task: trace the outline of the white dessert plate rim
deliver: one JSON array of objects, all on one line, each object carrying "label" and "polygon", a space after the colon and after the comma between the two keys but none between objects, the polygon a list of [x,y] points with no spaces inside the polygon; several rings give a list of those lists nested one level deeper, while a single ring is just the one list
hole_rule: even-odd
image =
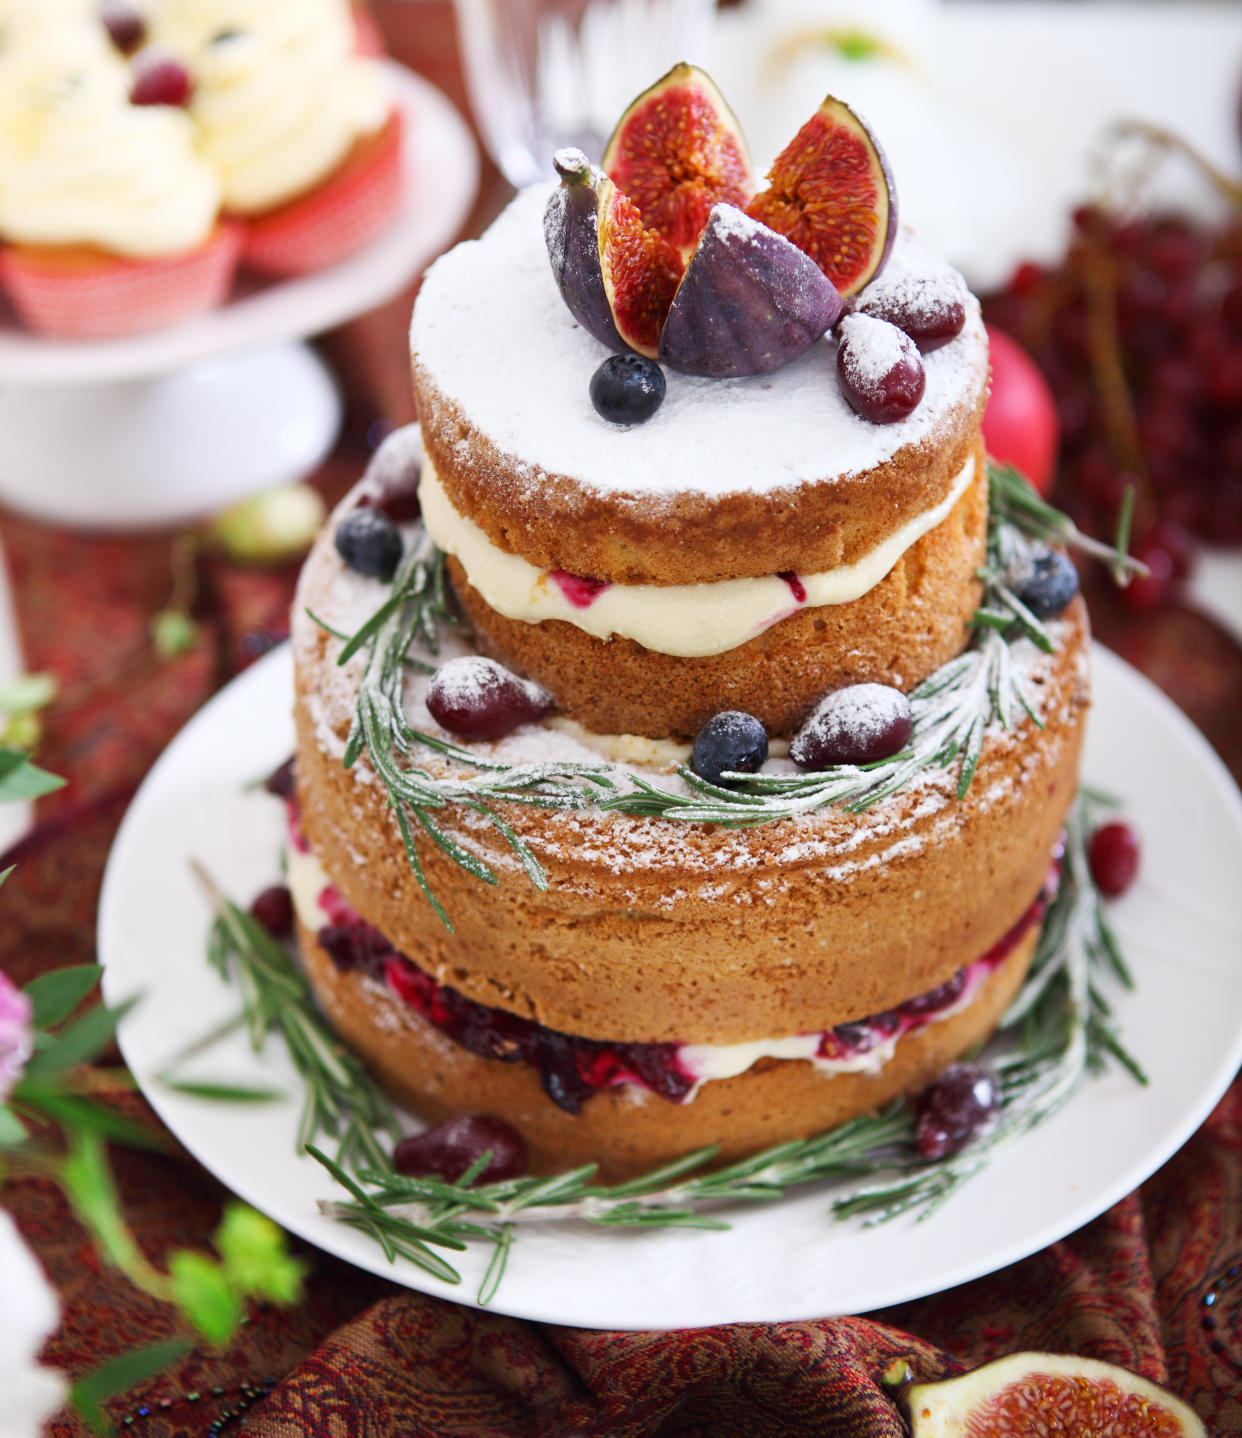
[{"label": "white dessert plate rim", "polygon": [[[1058,1114],[1012,1147],[923,1224],[902,1219],[875,1229],[830,1219],[826,1189],[800,1191],[775,1204],[739,1207],[729,1232],[606,1232],[581,1223],[537,1224],[521,1231],[492,1310],[530,1319],[599,1328],[660,1329],[746,1321],[783,1321],[861,1312],[934,1293],[1015,1262],[1094,1218],[1142,1182],[1196,1130],[1242,1063],[1242,890],[1229,881],[1242,860],[1242,797],[1208,744],[1172,703],[1121,659],[1095,647],[1095,702],[1084,773],[1089,783],[1122,796],[1143,837],[1146,864],[1138,883],[1112,913],[1140,986],[1133,994],[1110,991],[1123,1038],[1153,1078],[1143,1089],[1118,1069],[1087,1083]],[[436,1296],[472,1304],[491,1252],[483,1246],[452,1258],[464,1279],[453,1289],[403,1261],[391,1268],[371,1240],[319,1214],[315,1201],[333,1196],[331,1181],[313,1161],[293,1153],[298,1091],[287,1056],[276,1041],[255,1057],[239,1034],[220,1043],[194,1076],[278,1086],[288,1097],[267,1105],[225,1105],[187,1097],[162,1085],[156,1077],[174,1053],[237,1010],[236,996],[209,970],[203,953],[209,910],[186,862],[196,857],[241,902],[276,878],[283,817],[279,804],[249,785],[292,751],[292,664],[286,645],[238,677],[195,716],[154,766],[122,824],[105,875],[99,918],[99,951],[108,1002],[144,995],[120,1027],[119,1041],[131,1070],[161,1118],[194,1156],[238,1195],[308,1241],[359,1267]]]},{"label": "white dessert plate rim", "polygon": [[331,267],[297,278],[265,284],[229,299],[225,304],[181,324],[139,335],[99,341],[63,341],[32,334],[10,319],[0,319],[0,382],[19,384],[66,384],[129,380],[161,375],[193,362],[257,346],[315,335],[375,308],[399,293],[457,234],[476,195],[480,173],[478,151],[468,126],[445,95],[427,80],[392,60],[383,62],[405,121],[403,144],[404,196],[396,219],[364,249]]}]

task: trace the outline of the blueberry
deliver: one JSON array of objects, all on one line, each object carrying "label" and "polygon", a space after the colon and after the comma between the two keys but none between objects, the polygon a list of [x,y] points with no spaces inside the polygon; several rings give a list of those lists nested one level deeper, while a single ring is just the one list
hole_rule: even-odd
[{"label": "blueberry", "polygon": [[1038,620],[1054,619],[1063,611],[1078,592],[1079,584],[1077,572],[1073,564],[1066,555],[1057,550],[1046,549],[1035,557],[1029,574],[1024,577],[1016,591],[1018,597]]},{"label": "blueberry", "polygon": [[597,368],[590,381],[590,396],[596,411],[608,422],[625,425],[641,423],[651,418],[663,402],[666,391],[665,377],[658,364],[649,359],[633,354],[612,355]]},{"label": "blueberry", "polygon": [[402,557],[403,545],[399,532],[391,520],[370,506],[355,508],[342,519],[336,530],[335,543],[338,552],[349,567],[359,573],[387,581],[391,579]]},{"label": "blueberry", "polygon": [[714,784],[724,784],[721,775],[727,772],[755,773],[768,757],[768,740],[763,725],[754,716],[738,711],[723,711],[707,721],[695,738],[690,766],[696,774]]}]

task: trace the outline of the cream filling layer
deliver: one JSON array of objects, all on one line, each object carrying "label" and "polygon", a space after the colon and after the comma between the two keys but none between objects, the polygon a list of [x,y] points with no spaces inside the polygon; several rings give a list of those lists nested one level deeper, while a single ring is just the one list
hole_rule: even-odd
[{"label": "cream filling layer", "polygon": [[945,498],[899,528],[858,561],[823,572],[794,576],[805,597],[795,597],[795,584],[778,575],[685,585],[607,584],[585,603],[573,603],[550,572],[495,546],[480,526],[454,509],[430,460],[424,460],[419,495],[424,525],[440,549],[458,558],[471,584],[489,606],[509,619],[530,623],[560,619],[603,641],[615,634],[630,639],[649,650],[678,657],[700,657],[728,652],[802,609],[854,602],[884,579],[908,548],[946,518],[975,478],[973,455],[955,478]]},{"label": "cream filling layer", "polygon": [[[677,1061],[683,1072],[694,1079],[694,1086],[682,1102],[692,1101],[702,1083],[740,1076],[762,1058],[808,1061],[826,1077],[847,1072],[877,1074],[891,1058],[902,1035],[900,1031],[879,1042],[865,1052],[832,1058],[819,1055],[823,1032],[815,1032],[779,1038],[766,1038],[730,1045],[678,1044]],[[297,917],[306,928],[315,933],[329,918],[319,898],[332,882],[313,852],[288,844],[286,851],[286,880]],[[968,983],[956,1001],[928,1018],[934,1023],[962,1011],[973,999],[984,976],[977,964],[968,971]]]}]

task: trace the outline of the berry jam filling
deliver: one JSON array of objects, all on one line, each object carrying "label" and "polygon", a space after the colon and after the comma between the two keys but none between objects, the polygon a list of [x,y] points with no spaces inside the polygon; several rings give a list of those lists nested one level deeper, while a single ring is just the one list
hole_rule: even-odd
[{"label": "berry jam filling", "polygon": [[435,981],[400,954],[378,930],[362,921],[330,886],[320,895],[320,904],[331,921],[319,929],[316,937],[340,971],[358,970],[380,981],[454,1042],[483,1058],[527,1063],[538,1071],[545,1092],[559,1107],[576,1116],[583,1102],[601,1089],[625,1083],[638,1084],[674,1102],[682,1101],[694,1086],[694,1080],[679,1069],[676,1043],[611,1043],[564,1035],[517,1015],[480,1004]]},{"label": "berry jam filling", "polygon": [[576,608],[588,608],[601,592],[610,587],[611,581],[576,576],[561,570],[549,571],[549,578],[555,582],[568,602]]},{"label": "berry jam filling", "polygon": [[[557,1105],[574,1115],[595,1092],[627,1083],[639,1085],[674,1103],[686,1101],[699,1080],[682,1062],[679,1043],[615,1043],[567,1035],[506,1011],[487,1007],[432,979],[392,946],[380,931],[364,922],[332,886],[323,888],[318,901],[328,920],[317,932],[317,940],[341,972],[359,971],[380,982],[453,1041],[484,1058],[527,1063],[538,1071],[544,1090]],[[889,1011],[836,1027],[820,1036],[817,1059],[846,1062],[931,1023],[968,1002],[988,974],[996,969],[1043,914],[1052,891],[1051,882],[1010,931],[982,957],[934,989]]]},{"label": "berry jam filling", "polygon": [[782,571],[777,575],[788,586],[795,601],[800,605],[805,604],[807,597],[807,591],[799,576],[793,571]]}]

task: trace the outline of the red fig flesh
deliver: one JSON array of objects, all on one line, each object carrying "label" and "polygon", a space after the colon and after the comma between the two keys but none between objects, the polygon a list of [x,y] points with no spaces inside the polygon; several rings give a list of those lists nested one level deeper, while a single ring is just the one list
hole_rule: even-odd
[{"label": "red fig flesh", "polygon": [[764,373],[789,363],[813,344],[836,322],[841,310],[841,296],[816,264],[795,246],[732,205],[716,204],[674,296],[660,340],[659,356],[672,369],[703,376],[730,377]]},{"label": "red fig flesh", "polygon": [[605,177],[599,183],[598,243],[601,277],[612,319],[623,342],[637,352],[653,359],[657,355],[661,332],[684,268],[679,252],[654,230],[646,228],[630,199]]},{"label": "red fig flesh", "polygon": [[754,190],[750,160],[740,126],[712,80],[696,67],[682,62],[632,102],[624,113],[606,147],[602,163],[604,171],[632,199],[647,226],[655,229],[686,256],[692,250],[716,202],[745,206]]},{"label": "red fig flesh", "polygon": [[994,1438],[1021,1433],[1071,1433],[1080,1438],[1207,1438],[1203,1423],[1186,1404],[1150,1381],[1114,1365],[1078,1356],[1019,1352],[963,1375],[937,1383],[915,1384],[903,1396],[909,1412],[913,1438]]},{"label": "red fig flesh", "polygon": [[886,157],[867,125],[844,103],[829,95],[776,160],[769,174],[769,187],[755,196],[746,212],[786,237],[815,260],[843,297],[857,293],[880,272],[893,246],[897,223],[896,193]]}]

